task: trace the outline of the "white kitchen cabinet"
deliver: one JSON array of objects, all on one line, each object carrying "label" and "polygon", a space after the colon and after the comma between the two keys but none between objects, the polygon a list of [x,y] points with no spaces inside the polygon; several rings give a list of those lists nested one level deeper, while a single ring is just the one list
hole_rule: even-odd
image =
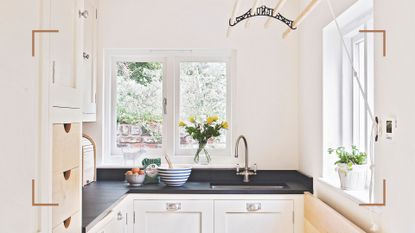
[{"label": "white kitchen cabinet", "polygon": [[234,195],[182,194],[128,194],[122,201],[113,208],[106,217],[95,225],[88,233],[204,233],[250,233],[254,232],[269,233],[304,233],[304,222],[303,218],[304,212],[303,195],[258,195],[252,194]]},{"label": "white kitchen cabinet", "polygon": [[115,213],[113,211],[109,211],[106,216],[92,228],[86,233],[116,233],[117,228],[116,219]]},{"label": "white kitchen cabinet", "polygon": [[125,201],[127,200],[123,200],[113,208],[107,212],[106,216],[91,229],[86,233],[126,233],[133,232],[129,230],[129,226],[131,223],[132,218],[129,209],[129,203],[133,203]]},{"label": "white kitchen cabinet", "polygon": [[84,18],[81,13],[83,12],[83,0],[50,0],[50,28],[60,30],[56,33],[50,34],[50,60],[50,94],[49,99],[51,107],[77,109],[81,109],[81,85],[80,80],[82,52],[82,41],[83,35],[82,26]]},{"label": "white kitchen cabinet", "polygon": [[127,201],[128,200],[124,200],[118,204],[113,210],[115,215],[115,220],[113,223],[110,229],[114,231],[105,232],[108,233],[129,233],[129,224],[131,224],[129,209],[129,204],[132,203]]},{"label": "white kitchen cabinet", "polygon": [[215,200],[215,233],[249,233],[253,232],[270,233],[290,233],[294,232],[294,209],[293,200]]},{"label": "white kitchen cabinet", "polygon": [[96,121],[96,90],[97,68],[97,34],[98,26],[97,13],[98,15],[97,4],[98,6],[97,0],[85,0],[84,5],[84,10],[88,12],[88,16],[84,19],[83,32],[83,38],[82,71],[81,75],[82,85],[82,104],[83,122],[92,122]]},{"label": "white kitchen cabinet", "polygon": [[134,220],[134,232],[151,233],[213,233],[213,200],[134,200],[134,214],[135,212]]}]

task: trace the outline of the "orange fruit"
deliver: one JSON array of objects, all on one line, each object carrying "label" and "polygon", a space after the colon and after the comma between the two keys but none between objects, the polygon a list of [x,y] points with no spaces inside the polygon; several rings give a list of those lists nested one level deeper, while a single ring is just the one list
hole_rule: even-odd
[{"label": "orange fruit", "polygon": [[139,173],[140,172],[140,168],[133,168],[131,169],[132,173]]}]

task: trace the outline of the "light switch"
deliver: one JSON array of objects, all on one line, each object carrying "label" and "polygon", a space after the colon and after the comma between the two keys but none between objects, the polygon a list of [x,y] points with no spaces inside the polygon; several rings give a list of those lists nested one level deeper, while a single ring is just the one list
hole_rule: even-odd
[{"label": "light switch", "polygon": [[385,135],[386,139],[391,140],[393,139],[395,131],[396,131],[397,126],[397,122],[396,118],[387,118],[385,122]]}]

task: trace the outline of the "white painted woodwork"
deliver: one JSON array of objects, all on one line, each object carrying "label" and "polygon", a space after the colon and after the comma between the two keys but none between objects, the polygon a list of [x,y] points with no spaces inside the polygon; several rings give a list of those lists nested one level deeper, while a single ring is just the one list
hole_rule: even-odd
[{"label": "white painted woodwork", "polygon": [[[215,203],[215,233],[248,233],[252,232],[271,233],[285,233],[294,232],[294,209],[293,200],[217,200]],[[249,209],[249,205],[255,207],[254,209]]]},{"label": "white painted woodwork", "polygon": [[[39,84],[42,77],[39,73],[39,68],[40,57],[32,58],[31,53],[31,30],[41,27],[40,14],[41,0],[26,1],[10,0],[2,0],[0,4],[0,25],[1,30],[0,43],[0,105],[3,109],[0,117],[2,124],[0,135],[1,156],[0,171],[0,182],[2,186],[0,196],[2,203],[0,213],[0,233],[33,233],[41,230],[43,222],[39,221],[40,214],[40,208],[31,206],[31,180],[36,179],[36,201],[45,201],[48,197],[43,191],[44,183],[39,172],[40,168],[38,160],[44,155],[39,151],[39,144],[43,140],[39,126],[41,109],[38,108],[40,96]],[[37,50],[40,40],[36,40]]]},{"label": "white painted woodwork", "polygon": [[115,214],[113,211],[110,211],[105,217],[92,228],[87,232],[90,233],[116,233],[115,230],[116,229],[115,224],[116,219]]},{"label": "white painted woodwork", "polygon": [[65,179],[64,172],[58,172],[53,175],[53,193],[52,195],[53,203],[57,203],[60,205],[52,208],[52,226],[55,227],[69,217],[76,213],[80,211],[81,207],[80,205],[81,199],[80,171],[79,167],[71,170],[69,175]]},{"label": "white painted woodwork", "polygon": [[88,12],[89,16],[84,20],[83,31],[83,53],[86,57],[83,56],[82,63],[82,71],[81,75],[82,85],[82,104],[83,122],[94,122],[96,119],[96,96],[97,62],[97,40],[98,42],[97,33],[98,24],[97,16],[98,12],[97,7],[98,4],[96,0],[85,0],[84,5],[84,9]]},{"label": "white painted woodwork", "polygon": [[51,72],[50,83],[50,106],[55,107],[75,108],[78,109],[81,107],[81,102],[80,64],[82,57],[82,18],[79,17],[79,10],[83,9],[82,0],[66,0],[62,1],[56,0],[50,0],[50,23],[52,28],[60,31],[50,36],[50,68]]},{"label": "white painted woodwork", "polygon": [[72,169],[76,167],[80,166],[81,148],[81,123],[69,123],[71,124],[69,132],[65,132],[64,124],[54,124],[53,127],[52,141],[53,141],[52,147],[53,161],[53,174],[60,172],[64,172]]},{"label": "white painted woodwork", "polygon": [[81,122],[82,120],[82,114],[81,109],[66,108],[56,107],[50,107],[49,109],[50,115],[49,122],[52,123],[62,123]]},{"label": "white painted woodwork", "polygon": [[[131,233],[144,232],[149,233],[190,232],[194,233],[201,232],[223,232],[218,230],[223,229],[224,220],[232,223],[231,232],[235,230],[239,233],[263,232],[266,233],[269,228],[273,233],[284,232],[304,233],[303,228],[304,223],[303,219],[304,213],[303,209],[304,203],[304,198],[302,194],[288,195],[266,195],[244,194],[227,195],[217,194],[127,194],[120,202],[109,209],[103,219],[87,232],[90,233],[114,232]],[[247,213],[246,208],[246,203],[257,203],[261,202],[261,210],[251,213]],[[127,218],[118,223],[109,216],[116,216],[120,210],[124,213]],[[167,203],[175,204],[180,202],[180,210],[167,209]],[[123,229],[119,226],[124,225]]]},{"label": "white painted woodwork", "polygon": [[315,197],[309,193],[304,194],[304,207],[305,229],[305,233],[366,233],[364,231],[342,215],[319,199]]},{"label": "white painted woodwork", "polygon": [[80,226],[81,226],[81,212],[77,212],[77,213],[71,216],[70,215],[69,225],[65,226],[64,222],[60,222],[57,226],[53,228],[52,232],[55,233],[81,233],[82,230]]},{"label": "white painted woodwork", "polygon": [[134,232],[153,233],[213,233],[213,200],[135,200],[134,203],[135,219],[134,228]]},{"label": "white painted woodwork", "polygon": [[132,222],[129,217],[130,217],[128,213],[129,208],[128,207],[129,204],[132,205],[132,203],[125,200],[123,200],[113,209],[115,216],[115,221],[112,222],[110,227],[111,231],[107,230],[106,233],[128,233],[129,229],[128,225],[131,224],[132,226]]},{"label": "white painted woodwork", "polygon": [[132,205],[132,201],[128,201],[126,199],[122,200],[112,208],[108,211],[104,218],[91,228],[87,233],[132,233]]}]

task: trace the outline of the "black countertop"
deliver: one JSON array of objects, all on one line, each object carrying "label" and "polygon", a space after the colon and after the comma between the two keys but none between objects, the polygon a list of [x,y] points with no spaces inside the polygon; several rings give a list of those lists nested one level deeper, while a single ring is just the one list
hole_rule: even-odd
[{"label": "black countertop", "polygon": [[123,173],[128,169],[98,169],[98,181],[84,187],[82,193],[82,212],[82,224],[84,233],[97,223],[106,213],[109,210],[119,202],[125,194],[155,193],[156,194],[302,194],[305,192],[313,192],[313,183],[312,179],[296,171],[258,171],[257,176],[252,176],[249,184],[254,185],[273,185],[286,184],[286,187],[279,189],[254,189],[246,190],[224,189],[211,189],[212,184],[218,185],[225,184],[244,185],[241,176],[236,176],[234,170],[228,169],[194,169],[191,176],[186,184],[181,187],[167,187],[162,183],[145,185],[141,187],[130,187],[124,181]]},{"label": "black countertop", "polygon": [[84,233],[91,227],[95,225],[105,215],[107,210],[116,205],[121,198],[129,191],[128,187],[121,181],[98,181],[93,183],[92,183],[83,188],[82,193],[82,229]]}]

